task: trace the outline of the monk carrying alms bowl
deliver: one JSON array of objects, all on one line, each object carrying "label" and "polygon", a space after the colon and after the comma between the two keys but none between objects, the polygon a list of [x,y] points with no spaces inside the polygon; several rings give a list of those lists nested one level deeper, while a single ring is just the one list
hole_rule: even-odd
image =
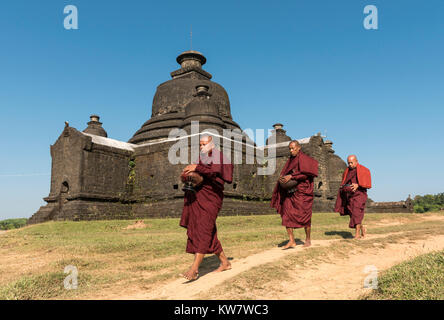
[{"label": "monk carrying alms bowl", "polygon": [[184,205],[180,222],[180,226],[187,229],[187,238],[186,252],[194,255],[194,261],[188,271],[179,275],[190,281],[198,280],[199,274],[199,267],[203,260],[206,254],[215,254],[220,261],[220,266],[213,272],[221,272],[231,269],[231,264],[224,252],[220,241],[217,236],[216,220],[223,203],[224,192],[224,187],[225,183],[232,184],[233,176],[233,165],[214,144],[211,136],[205,134],[200,137],[199,145],[200,151],[198,163],[187,165],[182,172],[181,179],[184,183]]},{"label": "monk carrying alms bowl", "polygon": [[288,193],[292,193],[296,191],[296,186],[298,183],[298,181],[290,179],[289,181],[285,182],[283,180],[279,179],[279,183],[281,187],[282,188],[288,191],[286,192]]},{"label": "monk carrying alms bowl", "polygon": [[290,156],[284,166],[274,189],[271,204],[281,216],[282,220],[282,224],[287,230],[289,237],[289,241],[282,249],[288,249],[296,247],[296,243],[293,232],[295,228],[304,228],[306,235],[304,246],[307,247],[311,245],[311,228],[312,208],[314,197],[314,178],[318,176],[318,167],[319,165],[317,161],[301,151],[301,146],[297,139],[289,142],[289,150]]},{"label": "monk carrying alms bowl", "polygon": [[195,172],[190,172],[186,173],[181,174],[181,180],[184,184],[183,188],[181,189],[185,192],[189,192],[187,191],[193,192],[195,193],[198,186],[202,184],[203,180],[203,178],[199,173]]}]

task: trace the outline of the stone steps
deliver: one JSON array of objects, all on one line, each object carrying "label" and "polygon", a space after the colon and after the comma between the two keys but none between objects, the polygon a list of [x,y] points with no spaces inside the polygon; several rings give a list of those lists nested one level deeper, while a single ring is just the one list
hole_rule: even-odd
[{"label": "stone steps", "polygon": [[34,224],[49,221],[55,218],[54,216],[57,210],[57,206],[49,204],[45,206],[41,206],[39,210],[33,215],[28,219],[27,224]]}]

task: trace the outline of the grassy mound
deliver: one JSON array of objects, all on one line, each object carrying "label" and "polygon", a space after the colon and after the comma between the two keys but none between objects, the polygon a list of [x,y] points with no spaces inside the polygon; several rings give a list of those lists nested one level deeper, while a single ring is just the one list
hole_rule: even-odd
[{"label": "grassy mound", "polygon": [[[0,299],[87,299],[119,297],[134,291],[149,291],[157,288],[163,283],[177,279],[178,274],[187,270],[193,260],[193,256],[185,253],[187,237],[185,229],[179,226],[179,218],[169,218],[161,219],[143,219],[143,223],[132,220],[88,221],[68,221],[48,222],[12,230],[0,235]],[[287,242],[288,236],[279,215],[222,216],[217,219],[218,236],[229,258],[242,259],[253,254],[283,245]],[[440,224],[432,220],[423,220],[431,213],[419,214],[367,214],[365,220],[373,225],[371,234],[383,234],[397,232],[417,232],[421,234],[435,234],[443,229],[444,221]],[[318,240],[342,240],[352,246],[362,246],[365,242],[346,242],[353,237],[353,230],[348,228],[348,217],[342,217],[333,213],[313,213],[313,221],[312,238]],[[64,289],[64,280],[69,275],[64,273],[65,267],[72,265],[78,269],[78,290],[68,290]],[[200,273],[204,274],[217,268],[219,261],[213,256],[209,255],[204,258]],[[314,247],[306,253],[312,256],[324,255],[326,249]],[[305,235],[303,229],[297,229],[294,237],[304,240]],[[269,273],[277,278],[278,270]],[[336,251],[340,251],[345,249],[336,245]],[[403,224],[392,224],[401,220]]]},{"label": "grassy mound", "polygon": [[388,270],[381,275],[378,280],[378,289],[371,294],[365,297],[365,299],[416,300],[440,300],[444,299],[444,251],[432,253],[419,256],[409,261],[404,262]]}]

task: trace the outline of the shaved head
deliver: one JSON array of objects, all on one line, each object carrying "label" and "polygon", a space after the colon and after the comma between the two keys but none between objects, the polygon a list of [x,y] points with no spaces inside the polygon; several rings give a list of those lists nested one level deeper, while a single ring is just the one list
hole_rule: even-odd
[{"label": "shaved head", "polygon": [[350,169],[352,169],[356,168],[356,167],[358,163],[358,161],[356,155],[349,155],[347,158],[347,162]]},{"label": "shaved head", "polygon": [[207,143],[212,141],[212,136],[208,135],[209,134],[205,134],[201,136],[200,141],[204,141],[207,142]]},{"label": "shaved head", "polygon": [[211,135],[205,134],[200,137],[200,142],[199,144],[200,150],[202,153],[206,153],[213,149],[214,147],[214,143],[211,141],[213,140]]},{"label": "shaved head", "polygon": [[300,143],[296,140],[291,140],[289,144],[289,150],[292,157],[293,155],[293,157],[297,155],[301,148]]}]

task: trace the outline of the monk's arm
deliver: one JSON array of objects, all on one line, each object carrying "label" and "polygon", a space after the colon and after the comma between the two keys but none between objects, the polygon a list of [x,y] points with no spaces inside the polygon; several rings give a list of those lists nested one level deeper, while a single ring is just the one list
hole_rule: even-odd
[{"label": "monk's arm", "polygon": [[291,179],[294,180],[304,180],[308,179],[308,176],[299,172],[295,172],[297,173],[292,173],[291,175]]},{"label": "monk's arm", "polygon": [[195,169],[195,173],[196,172],[208,178],[215,178],[217,173],[214,169],[215,166],[213,165],[198,164]]}]

